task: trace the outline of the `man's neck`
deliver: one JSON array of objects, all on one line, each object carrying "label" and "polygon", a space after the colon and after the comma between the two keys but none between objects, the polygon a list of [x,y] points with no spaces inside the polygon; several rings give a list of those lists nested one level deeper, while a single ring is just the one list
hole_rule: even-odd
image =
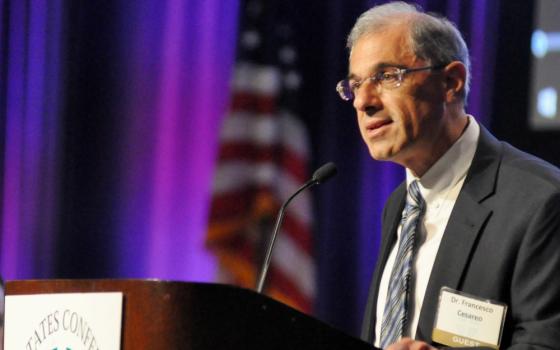
[{"label": "man's neck", "polygon": [[468,126],[469,120],[468,116],[463,111],[462,114],[456,116],[447,123],[440,133],[437,133],[433,138],[435,142],[426,145],[422,153],[422,157],[415,156],[410,158],[408,162],[403,162],[403,165],[410,170],[415,176],[419,178],[425,174],[451,147],[461,136]]}]

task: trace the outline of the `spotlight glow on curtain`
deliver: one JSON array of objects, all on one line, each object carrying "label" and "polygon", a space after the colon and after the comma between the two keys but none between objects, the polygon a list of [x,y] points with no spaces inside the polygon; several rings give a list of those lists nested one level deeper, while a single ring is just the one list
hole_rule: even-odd
[{"label": "spotlight glow on curtain", "polygon": [[[2,147],[1,198],[0,272],[5,279],[69,277],[151,277],[181,280],[213,280],[213,260],[204,248],[212,176],[221,120],[228,104],[231,71],[234,60],[238,6],[237,0],[150,0],[140,1],[118,0],[96,4],[59,0],[0,0],[0,143]],[[101,192],[117,178],[114,193],[99,193],[100,201],[82,198],[92,193],[78,190],[91,180],[76,181],[83,168],[92,169],[114,163],[97,161],[108,153],[118,159],[118,165],[91,175]],[[106,123],[99,129],[118,136],[118,144],[113,147],[111,136],[80,140],[93,123]],[[117,210],[99,210],[92,221],[80,224],[97,227],[86,233],[72,224],[88,216],[88,211],[98,203]],[[76,147],[78,142],[100,143],[106,147]],[[119,114],[116,119],[98,114],[107,112]],[[101,89],[108,82],[117,82],[108,90]],[[87,119],[91,124],[68,122]],[[84,128],[76,132],[71,125],[79,125]],[[82,169],[73,171],[78,162]],[[74,271],[70,265],[82,266]],[[76,215],[69,221],[65,215]]]},{"label": "spotlight glow on curtain", "polygon": [[125,23],[123,59],[127,60],[128,71],[124,88],[128,90],[122,129],[125,133],[122,148],[122,199],[118,231],[119,241],[119,276],[198,280],[213,280],[214,261],[204,248],[212,175],[216,156],[220,122],[227,108],[230,79],[236,41],[237,1],[207,0],[169,0],[164,7],[157,1],[127,2],[122,12],[128,14]]}]

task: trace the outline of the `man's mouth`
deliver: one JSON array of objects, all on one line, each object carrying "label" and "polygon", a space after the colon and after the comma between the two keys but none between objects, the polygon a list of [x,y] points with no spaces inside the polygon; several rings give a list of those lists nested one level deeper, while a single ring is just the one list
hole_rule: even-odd
[{"label": "man's mouth", "polygon": [[379,120],[371,123],[366,126],[366,130],[370,133],[374,133],[376,134],[382,131],[383,127],[384,127],[394,122],[390,119],[382,119],[384,120]]}]

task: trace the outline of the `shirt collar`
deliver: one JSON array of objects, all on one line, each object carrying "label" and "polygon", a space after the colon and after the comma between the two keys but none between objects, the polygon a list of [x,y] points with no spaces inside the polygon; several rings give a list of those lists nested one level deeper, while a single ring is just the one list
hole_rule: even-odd
[{"label": "shirt collar", "polygon": [[480,132],[480,128],[474,117],[468,114],[469,122],[467,128],[459,138],[439,160],[419,179],[413,175],[409,169],[406,169],[407,188],[413,180],[419,180],[420,190],[423,197],[428,202],[434,197],[453,186],[465,176],[472,162],[476,148]]}]

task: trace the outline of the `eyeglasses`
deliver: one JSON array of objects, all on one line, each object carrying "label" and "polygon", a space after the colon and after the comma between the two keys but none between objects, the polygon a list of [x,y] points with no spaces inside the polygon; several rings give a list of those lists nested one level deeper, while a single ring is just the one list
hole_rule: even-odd
[{"label": "eyeglasses", "polygon": [[367,81],[371,81],[378,88],[386,89],[388,90],[398,88],[402,84],[405,74],[428,70],[438,70],[443,68],[447,65],[443,64],[444,65],[439,65],[414,68],[409,68],[387,67],[371,76],[358,81],[349,79],[344,79],[337,83],[336,89],[342,99],[346,101],[354,100],[355,96],[355,92]]}]

